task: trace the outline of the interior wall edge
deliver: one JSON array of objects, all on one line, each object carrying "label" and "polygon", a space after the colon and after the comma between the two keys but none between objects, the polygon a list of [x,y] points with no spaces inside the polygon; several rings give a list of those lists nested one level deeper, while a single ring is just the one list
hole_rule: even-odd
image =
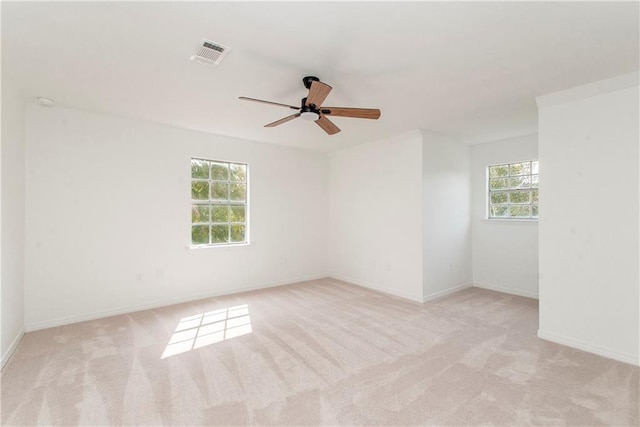
[{"label": "interior wall edge", "polygon": [[424,303],[433,301],[447,296],[462,290],[465,289],[470,288],[474,286],[473,282],[469,282],[450,288],[440,291],[427,295],[423,295],[422,302]]},{"label": "interior wall edge", "polygon": [[15,352],[19,345],[25,333],[25,328],[22,328],[12,341],[9,347],[1,357],[0,362],[0,371],[4,368]]},{"label": "interior wall edge", "polygon": [[545,108],[563,104],[587,98],[593,97],[634,87],[639,85],[640,76],[640,72],[635,71],[630,73],[625,74],[579,86],[566,89],[536,97],[536,102],[539,108]]},{"label": "interior wall edge", "polygon": [[124,314],[168,306],[210,298],[228,295],[233,295],[249,291],[270,288],[329,277],[327,273],[295,278],[282,281],[262,283],[231,290],[219,292],[212,292],[184,297],[162,300],[147,304],[134,305],[115,309],[89,313],[28,324],[25,327],[24,332],[30,332],[60,326]]},{"label": "interior wall edge", "polygon": [[422,131],[419,129],[409,129],[411,130],[394,133],[388,136],[374,139],[360,144],[330,151],[325,153],[329,160],[330,159],[347,154],[347,153],[365,149],[372,146],[385,143],[391,140],[395,141],[398,140],[404,140],[417,137],[422,138]]},{"label": "interior wall edge", "polygon": [[330,278],[343,281],[355,285],[380,292],[389,295],[402,298],[408,300],[415,302],[422,303],[423,301],[422,297],[412,294],[402,292],[398,292],[398,290],[393,288],[382,286],[378,286],[370,282],[353,278],[338,274],[331,273],[327,276]]},{"label": "interior wall edge", "polygon": [[497,292],[509,294],[529,298],[539,300],[539,294],[522,290],[513,289],[509,288],[484,284],[474,282],[473,287],[489,290]]},{"label": "interior wall edge", "polygon": [[538,329],[537,336],[541,339],[572,348],[591,353],[607,358],[630,364],[636,366],[640,366],[640,359],[633,355],[619,352],[573,339],[564,337],[556,334]]}]

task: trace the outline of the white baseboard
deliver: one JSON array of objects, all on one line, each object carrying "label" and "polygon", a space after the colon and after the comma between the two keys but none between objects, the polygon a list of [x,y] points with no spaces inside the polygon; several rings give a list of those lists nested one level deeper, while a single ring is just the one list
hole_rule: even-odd
[{"label": "white baseboard", "polygon": [[549,341],[591,353],[607,358],[619,361],[640,367],[640,357],[615,351],[601,347],[588,344],[572,339],[560,336],[539,330],[538,329],[537,336],[541,339]]},{"label": "white baseboard", "polygon": [[22,329],[16,336],[11,343],[9,347],[1,357],[0,362],[0,370],[4,368],[4,367],[11,358],[18,346],[22,339],[26,330]]},{"label": "white baseboard", "polygon": [[88,313],[32,323],[26,325],[25,330],[29,332],[59,326],[124,314],[151,309],[209,298],[274,287],[324,278],[328,276],[327,274],[316,275],[291,279],[283,281],[271,282],[248,286],[231,290],[218,291],[178,298],[157,301],[145,304],[134,305],[110,310]]},{"label": "white baseboard", "polygon": [[472,287],[474,284],[469,282],[455,287],[453,288],[447,289],[423,296],[422,302],[427,302],[442,298],[449,295],[464,289]]},{"label": "white baseboard", "polygon": [[360,280],[350,277],[337,274],[329,274],[329,278],[339,280],[386,294],[398,297],[416,302],[422,303],[422,298],[418,296],[402,292],[397,290],[397,289],[380,286],[374,284],[369,282]]},{"label": "white baseboard", "polygon": [[525,291],[495,286],[482,284],[478,283],[474,283],[473,286],[474,287],[485,289],[508,294],[525,297],[538,300],[539,298],[538,294],[536,293]]}]

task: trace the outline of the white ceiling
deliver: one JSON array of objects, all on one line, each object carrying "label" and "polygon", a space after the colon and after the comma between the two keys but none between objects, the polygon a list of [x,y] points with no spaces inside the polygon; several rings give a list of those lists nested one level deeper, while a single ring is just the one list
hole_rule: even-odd
[{"label": "white ceiling", "polygon": [[[471,144],[536,132],[535,96],[638,70],[639,26],[638,3],[462,2],[284,2],[230,3],[136,2],[2,3],[2,38],[3,72],[17,72],[26,97],[45,96],[55,99],[57,105],[110,113],[219,134],[322,151],[329,151],[418,128],[449,134]],[[325,104],[333,106],[380,108],[383,116],[377,121],[346,118],[332,118],[343,132],[329,137],[315,124],[298,119],[275,128],[262,126],[292,113],[288,109],[237,100],[240,95],[296,105],[306,93],[300,78],[314,74],[334,88]],[[201,36],[232,48],[219,66],[205,67],[189,60]]]}]

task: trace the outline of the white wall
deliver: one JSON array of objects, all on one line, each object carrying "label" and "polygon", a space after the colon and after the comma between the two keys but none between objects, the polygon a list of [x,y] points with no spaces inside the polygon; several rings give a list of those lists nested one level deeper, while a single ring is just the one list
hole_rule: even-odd
[{"label": "white wall", "polygon": [[472,207],[473,245],[473,278],[475,286],[538,299],[538,221],[487,220],[487,205],[486,172],[487,166],[538,159],[538,146],[537,135],[526,136],[472,146]]},{"label": "white wall", "polygon": [[[26,323],[29,330],[184,300],[324,276],[327,272],[327,159],[323,154],[189,131],[156,124],[60,108],[48,108],[31,105],[27,107],[26,294]],[[245,162],[250,166],[251,240],[256,243],[250,246],[200,249],[186,249],[190,242],[190,156]]]},{"label": "white wall", "polygon": [[638,74],[635,73],[538,98],[539,112],[539,155],[541,167],[540,192],[540,314],[539,337],[632,363],[640,364],[639,269],[639,140],[639,101]]},{"label": "white wall", "polygon": [[419,131],[413,131],[396,137],[360,145],[352,148],[334,152],[329,155],[329,268],[331,276],[357,284],[417,301],[422,301],[422,137]]},{"label": "white wall", "polygon": [[24,267],[25,197],[24,193],[25,183],[24,175],[25,167],[25,119],[24,101],[13,79],[7,72],[2,72],[2,79],[1,186],[1,283],[1,354],[0,367],[4,365],[19,342],[24,330]]},{"label": "white wall", "polygon": [[471,156],[469,146],[461,144],[456,141],[434,133],[423,131],[423,163],[422,167],[423,177],[423,218],[424,222],[423,237],[424,252],[423,271],[423,299],[427,300],[439,297],[461,288],[471,286],[472,276],[470,208],[471,201],[470,186],[470,170]]}]

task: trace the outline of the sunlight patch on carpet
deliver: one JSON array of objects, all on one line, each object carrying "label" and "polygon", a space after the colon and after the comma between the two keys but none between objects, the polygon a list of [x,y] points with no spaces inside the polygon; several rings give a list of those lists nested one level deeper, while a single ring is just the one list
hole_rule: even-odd
[{"label": "sunlight patch on carpet", "polygon": [[180,320],[161,357],[162,359],[226,340],[248,334],[252,332],[251,321],[247,304],[243,304],[186,317]]}]

